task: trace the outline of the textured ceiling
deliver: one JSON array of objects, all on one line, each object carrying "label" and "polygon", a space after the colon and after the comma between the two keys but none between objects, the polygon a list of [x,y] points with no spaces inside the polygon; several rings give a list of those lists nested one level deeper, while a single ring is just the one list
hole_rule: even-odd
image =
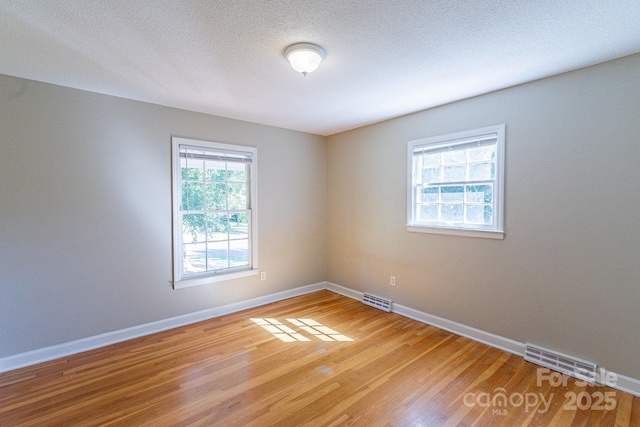
[{"label": "textured ceiling", "polygon": [[[337,132],[635,53],[640,51],[640,0],[403,0],[234,1],[162,0],[92,0],[21,1],[1,0],[0,5],[0,73],[159,104],[324,135]],[[323,47],[327,56],[317,71],[305,77],[291,70],[283,55],[284,48],[295,42],[313,42]]]}]

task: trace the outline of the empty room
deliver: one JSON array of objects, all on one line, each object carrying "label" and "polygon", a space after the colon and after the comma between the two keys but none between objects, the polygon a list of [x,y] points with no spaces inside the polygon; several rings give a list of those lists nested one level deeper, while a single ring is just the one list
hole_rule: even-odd
[{"label": "empty room", "polygon": [[640,417],[640,5],[637,1],[343,1],[101,1],[60,0],[49,2],[7,1],[0,3],[0,426],[639,426]]}]

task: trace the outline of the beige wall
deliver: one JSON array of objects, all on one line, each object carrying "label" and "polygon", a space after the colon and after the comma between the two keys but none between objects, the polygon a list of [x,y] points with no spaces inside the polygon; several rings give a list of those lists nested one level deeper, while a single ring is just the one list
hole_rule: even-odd
[{"label": "beige wall", "polygon": [[[0,75],[0,353],[2,357],[243,300],[326,280],[325,156],[327,143],[323,137],[100,95]],[[171,135],[258,147],[259,199],[259,267],[268,272],[268,280],[261,282],[258,276],[180,290],[172,290],[171,205]]]},{"label": "beige wall", "polygon": [[[640,167],[640,54],[622,59],[339,134],[328,138],[327,164],[328,224],[328,280],[343,286],[388,297],[401,304],[521,342],[530,342],[592,361],[621,374],[640,379]],[[406,231],[406,148],[409,140],[482,127],[506,123],[506,237],[504,241],[410,233]],[[388,286],[390,274],[397,277],[397,287]]]}]

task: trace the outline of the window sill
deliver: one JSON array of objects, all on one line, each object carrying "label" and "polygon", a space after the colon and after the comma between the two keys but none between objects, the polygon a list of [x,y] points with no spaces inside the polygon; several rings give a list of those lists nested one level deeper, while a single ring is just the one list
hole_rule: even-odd
[{"label": "window sill", "polygon": [[253,270],[248,270],[232,273],[215,275],[190,279],[186,279],[179,281],[174,281],[173,284],[174,289],[179,289],[210,284],[220,282],[251,276],[258,276],[259,270],[255,269],[251,269]]},{"label": "window sill", "polygon": [[439,227],[417,226],[411,225],[407,225],[407,231],[410,232],[424,233],[446,235],[450,235],[464,237],[471,237],[493,239],[503,240],[506,234],[502,231],[477,230]]}]

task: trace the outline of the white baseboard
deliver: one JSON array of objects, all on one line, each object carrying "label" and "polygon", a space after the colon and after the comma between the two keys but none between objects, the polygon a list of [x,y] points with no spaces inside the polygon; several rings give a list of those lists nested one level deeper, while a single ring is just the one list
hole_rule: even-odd
[{"label": "white baseboard", "polygon": [[[525,343],[519,342],[446,319],[419,311],[396,303],[392,303],[392,312],[436,327],[513,354],[524,356]],[[615,384],[608,384],[613,388],[640,397],[640,380],[611,372],[617,380]],[[350,298],[358,300],[362,300],[363,292],[356,291],[327,281],[326,289]]]},{"label": "white baseboard", "polygon": [[[439,328],[471,339],[514,354],[524,356],[524,344],[516,341],[493,334],[452,321],[422,312],[396,303],[392,303],[392,312]],[[333,283],[327,282],[326,290],[327,289],[347,297],[359,300],[363,298],[363,293]]]},{"label": "white baseboard", "polygon": [[413,309],[399,304],[394,303],[392,309],[393,312],[401,315],[439,328],[490,346],[516,355],[523,356],[525,345],[519,342],[487,332],[459,323]]},{"label": "white baseboard", "polygon": [[640,397],[640,380],[635,378],[630,377],[619,374],[611,373],[615,375],[616,383],[610,385],[611,387],[624,392],[631,394],[635,396]]},{"label": "white baseboard", "polygon": [[106,333],[73,341],[0,358],[0,373],[64,357],[151,334],[229,314],[298,296],[326,289],[326,282],[322,282],[300,287],[239,302],[157,321],[124,329]]},{"label": "white baseboard", "polygon": [[326,289],[344,296],[357,300],[362,300],[364,293],[362,292],[353,290],[330,282],[326,282]]},{"label": "white baseboard", "polygon": [[[363,293],[331,282],[321,282],[314,284],[300,287],[239,302],[128,328],[10,356],[0,359],[0,373],[43,362],[52,360],[166,330],[229,314],[325,289],[356,300],[362,300]],[[398,304],[392,303],[392,312],[442,329],[523,357],[525,344],[459,323],[426,313]],[[609,385],[613,388],[640,397],[640,380],[611,372],[616,375],[617,383]]]}]

